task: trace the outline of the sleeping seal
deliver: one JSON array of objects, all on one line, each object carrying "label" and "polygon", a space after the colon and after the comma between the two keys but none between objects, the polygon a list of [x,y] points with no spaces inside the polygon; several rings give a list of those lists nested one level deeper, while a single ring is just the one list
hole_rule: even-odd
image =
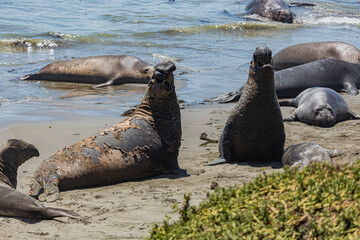
[{"label": "sleeping seal", "polygon": [[342,151],[337,149],[331,150],[325,149],[317,144],[309,142],[305,142],[299,144],[291,145],[285,150],[281,160],[284,166],[290,166],[291,169],[295,168],[302,169],[307,166],[315,162],[327,162],[334,165],[334,161],[330,157],[335,157],[341,155]]},{"label": "sleeping seal", "polygon": [[78,58],[60,61],[45,66],[36,73],[26,75],[20,78],[22,80],[40,80],[64,82],[86,83],[97,84],[94,88],[129,83],[141,83],[145,84],[149,82],[154,72],[154,67],[138,58],[133,56],[125,55],[105,55],[103,56],[97,56]]},{"label": "sleeping seal", "polygon": [[297,120],[307,124],[312,125],[324,127],[332,127],[338,122],[350,119],[359,119],[360,115],[358,115],[351,111],[343,97],[338,93],[331,89],[319,87],[316,87],[305,90],[301,93],[295,98],[289,101],[284,101],[280,102],[280,106],[292,106],[298,108],[288,118],[284,118],[284,121],[295,121]]},{"label": "sleeping seal", "polygon": [[275,70],[280,70],[311,62],[318,60],[330,58],[340,59],[341,60],[352,63],[360,63],[360,50],[354,46],[345,42],[335,41],[328,41],[324,42],[317,42],[305,43],[293,45],[283,49],[273,56],[273,66]]},{"label": "sleeping seal", "polygon": [[17,182],[17,170],[20,165],[29,159],[35,156],[39,156],[39,152],[33,145],[29,144],[22,140],[10,139],[0,146],[0,216],[31,218],[50,219],[57,217],[66,217],[75,218],[78,214],[67,210],[49,207],[45,207],[37,200],[16,190]]},{"label": "sleeping seal", "polygon": [[[330,88],[338,92],[345,92],[351,95],[357,95],[360,87],[360,64],[351,63],[337,59],[323,59],[308,63],[285,69],[275,72],[275,83],[276,93],[278,98],[293,98],[305,90],[312,87],[325,87]],[[220,96],[204,100],[204,101],[226,103],[236,101],[239,99],[242,93],[244,86],[236,91],[220,95]]]},{"label": "sleeping seal", "polygon": [[267,163],[276,162],[280,162],[283,151],[285,139],[285,135],[283,121],[278,101],[276,96],[274,84],[274,72],[271,63],[271,50],[267,47],[257,47],[254,53],[252,62],[249,71],[249,76],[242,95],[240,99],[230,114],[220,138],[219,145],[220,159],[205,165],[214,165],[219,163],[232,162],[263,162]]},{"label": "sleeping seal", "polygon": [[[54,201],[58,198],[60,190],[97,186],[144,178],[168,171],[177,171],[179,168],[177,159],[180,145],[181,131],[180,109],[175,90],[173,72],[176,68],[173,62],[168,61],[157,65],[153,78],[149,83],[143,100],[131,117],[109,128],[64,148],[42,162],[35,172],[34,177],[35,181],[30,190],[30,195],[38,196],[40,201]],[[42,188],[44,193],[40,194]]]}]

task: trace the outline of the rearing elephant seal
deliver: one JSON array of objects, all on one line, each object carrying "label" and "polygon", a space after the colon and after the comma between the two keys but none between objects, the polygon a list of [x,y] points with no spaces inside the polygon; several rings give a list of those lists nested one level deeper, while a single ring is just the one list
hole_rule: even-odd
[{"label": "rearing elephant seal", "polygon": [[245,10],[250,14],[256,14],[262,17],[276,21],[282,22],[285,23],[293,23],[295,14],[290,10],[289,5],[288,5],[282,0],[253,0],[246,6]]},{"label": "rearing elephant seal", "polygon": [[95,88],[99,87],[129,83],[148,83],[154,73],[155,67],[134,56],[124,55],[105,55],[103,56],[97,56],[78,58],[56,62],[43,67],[41,70],[34,74],[25,75],[19,79],[24,80],[41,80],[65,82],[87,83],[96,84]]},{"label": "rearing elephant seal", "polygon": [[20,165],[29,159],[35,156],[39,156],[39,152],[33,145],[29,144],[22,140],[10,139],[0,146],[0,216],[19,217],[30,218],[51,219],[57,217],[66,217],[75,218],[78,214],[67,210],[48,207],[44,207],[40,202],[35,199],[16,190],[17,180],[17,170]]},{"label": "rearing elephant seal", "polygon": [[292,67],[303,64],[318,60],[330,58],[334,58],[342,60],[347,62],[354,63],[360,63],[360,50],[354,46],[345,42],[335,41],[329,41],[325,42],[317,42],[305,43],[293,45],[283,49],[273,56],[273,66],[275,70],[279,70]]},{"label": "rearing elephant seal", "polygon": [[284,101],[280,102],[280,106],[292,106],[298,108],[288,118],[284,118],[284,121],[295,121],[297,120],[307,124],[324,127],[332,127],[338,122],[344,121],[352,118],[355,119],[360,119],[360,115],[356,114],[350,110],[348,105],[342,96],[338,93],[331,89],[327,88],[317,87],[313,87],[305,90],[301,93],[295,98],[289,101]]},{"label": "rearing elephant seal", "polygon": [[[146,93],[141,103],[131,117],[107,129],[64,148],[42,162],[35,172],[35,181],[30,191],[31,195],[38,196],[39,200],[54,201],[58,198],[59,190],[87,187],[109,184],[138,179],[158,174],[167,170],[179,170],[177,159],[180,145],[181,131],[180,109],[175,90],[173,72],[176,68],[172,62],[168,61],[157,65],[154,77],[149,83]],[[44,195],[39,191],[44,189]]]},{"label": "rearing elephant seal", "polygon": [[264,162],[268,163],[276,161],[280,162],[284,147],[285,135],[283,121],[278,101],[276,96],[274,82],[274,72],[271,63],[271,50],[267,47],[257,47],[254,53],[253,60],[250,67],[248,79],[241,97],[237,104],[231,112],[220,138],[219,145],[220,159],[206,165],[214,165],[219,163],[240,161],[245,162]]}]

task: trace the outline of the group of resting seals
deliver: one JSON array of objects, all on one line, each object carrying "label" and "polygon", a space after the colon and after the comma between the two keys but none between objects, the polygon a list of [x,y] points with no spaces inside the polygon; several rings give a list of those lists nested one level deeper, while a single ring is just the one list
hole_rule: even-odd
[{"label": "group of resting seals", "polygon": [[[353,95],[357,95],[360,87],[360,50],[349,44],[342,42],[317,42],[313,43],[298,44],[291,46],[282,50],[273,57],[273,65],[282,70],[275,72],[274,76],[276,93],[278,98],[295,98],[295,100],[279,102],[283,106],[291,106],[298,107],[293,113],[291,117],[284,119],[287,121],[298,120],[311,125],[315,125],[325,127],[330,127],[338,122],[346,120],[359,118],[359,116],[352,112],[341,95],[336,92],[343,92]],[[225,103],[238,100],[243,93],[244,86],[236,91],[221,95],[215,98],[204,100],[207,101]]]},{"label": "group of resting seals", "polygon": [[[155,66],[144,97],[141,103],[131,117],[107,129],[64,148],[42,162],[35,172],[35,179],[30,191],[32,198],[15,190],[16,184],[16,171],[18,166],[28,159],[39,154],[34,146],[21,142],[25,147],[19,152],[11,150],[9,143],[1,148],[0,181],[0,215],[48,219],[64,216],[76,218],[77,214],[67,210],[52,208],[47,208],[40,204],[36,198],[42,201],[54,201],[58,199],[60,190],[95,186],[114,183],[142,178],[165,172],[175,172],[179,171],[178,156],[181,139],[181,126],[180,109],[175,91],[173,72],[176,68],[173,62],[167,61]],[[220,158],[207,165],[213,165],[226,162],[260,162],[265,163],[282,162],[286,165],[295,161],[301,167],[312,161],[327,160],[329,152],[311,143],[306,143],[286,149],[284,154],[285,133],[283,120],[276,94],[271,50],[267,47],[259,47],[255,50],[249,72],[249,77],[239,101],[230,114],[220,138],[219,148]]]}]

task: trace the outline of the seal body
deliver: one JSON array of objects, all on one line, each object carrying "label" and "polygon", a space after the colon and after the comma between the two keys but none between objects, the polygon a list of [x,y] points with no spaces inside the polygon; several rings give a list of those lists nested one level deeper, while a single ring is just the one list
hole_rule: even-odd
[{"label": "seal body", "polygon": [[99,87],[129,83],[148,83],[154,72],[155,68],[149,64],[136,57],[127,55],[106,55],[102,56],[97,56],[78,58],[56,62],[48,65],[44,67],[34,74],[25,75],[20,79],[25,80],[41,80],[65,82],[99,84],[94,87]]},{"label": "seal body", "polygon": [[[351,95],[357,95],[360,87],[360,64],[356,64],[337,59],[323,59],[308,63],[285,69],[275,72],[275,83],[276,93],[278,98],[294,98],[303,91],[309,88],[316,87],[325,87],[330,88],[338,92],[345,92]],[[237,101],[240,97],[245,87],[243,86],[236,91],[224,94],[212,99],[204,100],[207,101],[224,103]]]},{"label": "seal body", "polygon": [[284,118],[284,121],[300,121],[310,125],[314,125],[324,127],[332,127],[338,122],[350,119],[359,119],[360,115],[355,114],[349,109],[348,105],[342,96],[338,93],[331,89],[327,88],[316,87],[305,90],[296,97],[296,98],[289,101],[284,101],[280,102],[280,106],[293,106],[298,108],[293,112],[289,118]]},{"label": "seal body", "polygon": [[245,10],[250,14],[256,14],[262,17],[276,21],[278,21],[284,23],[293,23],[295,15],[290,9],[288,4],[287,4],[282,0],[253,0],[246,6]]},{"label": "seal body", "polygon": [[262,162],[267,163],[276,162],[280,162],[283,151],[285,136],[283,121],[278,101],[276,96],[274,84],[274,72],[271,63],[271,50],[266,47],[258,47],[255,51],[249,72],[249,76],[242,95],[233,110],[232,110],[220,137],[219,146],[220,158],[216,161],[206,165],[211,165],[226,162]]},{"label": "seal body", "polygon": [[[173,74],[176,66],[171,62],[166,62],[157,65],[154,77],[149,83],[145,96],[140,104],[131,117],[116,125],[64,148],[42,162],[35,172],[35,182],[30,190],[31,195],[38,196],[40,200],[53,201],[57,199],[60,190],[103,185],[138,179],[161,173],[167,170],[175,170],[179,169],[177,160],[181,136],[180,108],[176,97]],[[45,193],[39,196],[41,188]]]},{"label": "seal body", "polygon": [[360,63],[360,50],[354,46],[345,42],[335,41],[329,41],[325,42],[316,42],[297,44],[283,49],[273,56],[273,66],[275,70],[280,70],[311,62],[313,61],[330,58],[340,59],[341,60],[352,63]]},{"label": "seal body", "polygon": [[0,146],[0,215],[3,216],[16,217],[50,219],[57,217],[69,217],[74,218],[79,214],[63,209],[44,207],[40,202],[35,199],[16,190],[17,178],[17,170],[20,165],[27,160],[35,156],[39,156],[39,152],[33,145],[29,144],[22,140],[11,139]]},{"label": "seal body", "polygon": [[335,164],[331,158],[342,154],[342,151],[337,149],[331,150],[325,149],[317,144],[309,142],[305,142],[299,144],[291,145],[285,150],[281,160],[284,166],[290,166],[291,169],[294,168],[302,169],[307,166],[315,162],[328,162],[331,164]]}]

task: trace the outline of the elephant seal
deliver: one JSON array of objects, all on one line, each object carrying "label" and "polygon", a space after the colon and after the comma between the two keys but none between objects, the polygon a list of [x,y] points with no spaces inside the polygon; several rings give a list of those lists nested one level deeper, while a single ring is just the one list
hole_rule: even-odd
[{"label": "elephant seal", "polygon": [[242,95],[240,99],[230,114],[220,138],[219,145],[220,159],[205,165],[213,165],[228,162],[263,162],[270,163],[276,161],[280,162],[284,147],[285,137],[284,126],[279,104],[276,96],[274,84],[274,72],[271,63],[271,51],[268,47],[262,46],[255,49],[249,72],[249,76]]},{"label": "elephant seal", "polygon": [[287,4],[282,0],[253,0],[246,6],[245,10],[246,10],[248,14],[256,14],[260,16],[271,20],[278,21],[284,23],[293,23],[294,21],[295,13],[293,13],[290,9],[288,4]]},{"label": "elephant seal", "polygon": [[86,83],[97,84],[94,88],[114,85],[118,85],[128,83],[148,83],[154,72],[155,68],[149,64],[136,57],[127,55],[105,55],[103,56],[97,56],[78,58],[60,61],[45,66],[36,73],[26,75],[20,78],[22,80],[40,80],[64,82]]},{"label": "elephant seal", "polygon": [[88,187],[110,184],[143,178],[169,171],[179,171],[177,159],[181,141],[181,128],[180,109],[175,90],[173,72],[176,68],[173,62],[168,61],[157,65],[153,78],[149,83],[144,98],[131,117],[107,129],[64,148],[42,162],[34,173],[34,182],[29,193],[33,196],[38,197],[40,201],[54,201],[58,198],[60,190]]},{"label": "elephant seal", "polygon": [[328,162],[331,164],[335,164],[331,157],[335,157],[341,155],[342,151],[337,149],[331,150],[325,149],[317,144],[309,142],[305,142],[299,144],[291,145],[285,150],[281,160],[284,166],[290,166],[290,169],[296,168],[298,169],[302,169],[306,166],[311,164],[315,162]]},{"label": "elephant seal", "polygon": [[301,93],[295,98],[289,101],[284,101],[280,102],[280,106],[292,106],[298,108],[288,118],[284,118],[284,121],[295,121],[297,120],[307,124],[312,125],[324,127],[330,127],[334,126],[338,122],[339,122],[353,118],[354,119],[359,119],[360,115],[356,114],[349,109],[348,105],[342,96],[338,93],[331,89],[319,87],[309,88]]},{"label": "elephant seal", "polygon": [[14,139],[10,139],[0,146],[0,216],[46,219],[51,219],[57,217],[66,217],[75,218],[79,214],[63,209],[49,207],[45,207],[37,200],[16,190],[17,180],[17,170],[20,165],[29,159],[35,156],[39,156],[38,150],[31,144],[29,144],[22,140]]},{"label": "elephant seal", "polygon": [[[275,83],[276,93],[278,98],[293,98],[305,90],[312,87],[325,87],[330,88],[338,92],[345,92],[351,95],[357,95],[360,87],[360,64],[351,63],[337,59],[323,59],[275,72]],[[204,100],[204,101],[213,102],[226,103],[236,101],[240,98],[244,88],[244,85],[236,91],[220,95],[220,96]]]},{"label": "elephant seal", "polygon": [[284,49],[283,49],[273,56],[273,66],[275,70],[280,70],[311,62],[318,60],[330,58],[340,59],[341,60],[352,63],[360,63],[360,50],[354,46],[350,44],[345,42],[335,41],[328,41],[324,42],[315,42],[298,44],[290,46]]}]

